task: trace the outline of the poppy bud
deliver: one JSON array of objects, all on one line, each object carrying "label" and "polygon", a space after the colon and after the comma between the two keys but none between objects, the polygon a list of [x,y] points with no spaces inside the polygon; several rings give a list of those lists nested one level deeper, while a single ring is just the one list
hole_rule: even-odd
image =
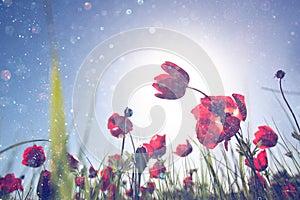
[{"label": "poppy bud", "polygon": [[127,107],[126,108],[124,111],[124,116],[127,117],[131,117],[133,114],[133,110]]},{"label": "poppy bud", "polygon": [[149,155],[146,148],[143,146],[139,147],[138,147],[135,153],[135,161],[136,161],[135,165],[138,170],[138,173],[142,173],[146,167],[149,159]]},{"label": "poppy bud", "polygon": [[52,199],[54,194],[54,187],[52,183],[50,178],[51,176],[51,172],[46,170],[43,170],[40,174],[40,175],[37,188],[37,195],[38,195],[40,199],[46,199],[44,200]]},{"label": "poppy bud", "polygon": [[275,75],[276,78],[281,79],[285,76],[285,72],[281,70],[278,70]]}]

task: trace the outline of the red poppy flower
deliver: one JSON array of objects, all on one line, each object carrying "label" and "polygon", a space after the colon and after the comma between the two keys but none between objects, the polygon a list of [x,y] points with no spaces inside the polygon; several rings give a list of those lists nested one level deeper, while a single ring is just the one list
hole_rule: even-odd
[{"label": "red poppy flower", "polygon": [[278,136],[269,126],[258,126],[259,130],[258,131],[254,133],[255,139],[254,138],[253,142],[256,146],[259,142],[261,142],[261,146],[260,144],[259,148],[264,149],[272,147],[276,145],[277,144]]},{"label": "red poppy flower", "polygon": [[0,195],[5,195],[17,190],[22,190],[23,192],[22,180],[19,178],[15,178],[14,174],[7,174],[4,178],[0,178]]},{"label": "red poppy flower", "polygon": [[75,181],[76,185],[77,186],[83,189],[84,187],[85,181],[85,177],[75,177]]},{"label": "red poppy flower", "polygon": [[27,166],[32,167],[34,168],[39,167],[45,162],[46,158],[46,156],[42,146],[32,145],[34,146],[29,147],[24,150],[22,164]]},{"label": "red poppy flower", "polygon": [[106,191],[108,187],[111,183],[113,179],[114,175],[114,173],[111,167],[109,166],[107,166],[107,167],[103,169],[100,173],[101,180],[102,182],[102,186],[101,184],[100,188],[102,191]]},{"label": "red poppy flower", "polygon": [[95,168],[91,165],[89,169],[89,178],[95,178],[97,176],[98,172],[98,170],[94,169]]},{"label": "red poppy flower", "polygon": [[295,187],[291,182],[287,181],[287,182],[282,188],[282,190],[284,198],[293,197],[295,197],[296,193],[296,189]]},{"label": "red poppy flower", "polygon": [[165,140],[166,135],[162,135],[155,134],[151,139],[149,144],[145,143],[142,145],[146,147],[146,148],[150,158],[156,158],[160,157],[166,153],[166,138]]},{"label": "red poppy flower", "polygon": [[150,177],[151,178],[157,178],[164,179],[165,177],[166,168],[163,163],[157,162],[155,163],[154,163],[153,167],[149,169]]},{"label": "red poppy flower", "polygon": [[184,178],[183,181],[183,186],[185,190],[192,190],[194,185],[194,183],[192,177],[193,176],[188,176]]},{"label": "red poppy flower", "polygon": [[211,149],[215,148],[219,143],[225,140],[225,147],[227,147],[228,140],[237,133],[240,127],[240,121],[244,121],[246,118],[247,112],[245,103],[243,95],[237,94],[233,94],[234,101],[230,96],[212,96],[201,98],[201,103],[198,105],[191,111],[197,121],[196,130],[197,137],[200,142],[205,146]]},{"label": "red poppy flower", "polygon": [[67,157],[69,164],[69,166],[71,170],[75,170],[78,169],[79,159],[75,156],[69,153],[67,153]]},{"label": "red poppy flower", "polygon": [[44,171],[41,171],[37,187],[37,195],[38,195],[40,199],[51,199],[54,194],[54,189],[52,184],[51,181],[50,176],[51,178],[51,172],[46,170],[42,170]]},{"label": "red poppy flower", "polygon": [[159,93],[156,93],[155,96],[164,99],[178,99],[184,96],[187,87],[189,82],[189,77],[188,73],[181,68],[175,64],[171,62],[166,62],[161,65],[161,68],[168,74],[162,74],[154,78],[156,82],[152,84],[153,87],[159,91]]},{"label": "red poppy flower", "polygon": [[[260,172],[265,170],[267,168],[268,164],[267,155],[265,150],[261,151],[257,156],[257,157],[253,159],[253,163],[256,170],[256,171]],[[245,164],[250,167],[251,167],[250,161],[247,159],[245,159]]]},{"label": "red poppy flower", "polygon": [[185,157],[191,153],[192,151],[193,150],[191,145],[188,140],[186,140],[186,144],[179,144],[177,147],[175,152],[173,153],[181,157]]},{"label": "red poppy flower", "polygon": [[147,185],[147,189],[150,194],[152,194],[154,192],[155,188],[155,183],[153,182],[148,182]]},{"label": "red poppy flower", "polygon": [[119,138],[125,137],[126,136],[124,135],[133,130],[133,126],[131,122],[128,118],[127,116],[121,116],[117,113],[113,113],[108,120],[108,124],[107,126],[110,131],[112,135],[113,136]]}]

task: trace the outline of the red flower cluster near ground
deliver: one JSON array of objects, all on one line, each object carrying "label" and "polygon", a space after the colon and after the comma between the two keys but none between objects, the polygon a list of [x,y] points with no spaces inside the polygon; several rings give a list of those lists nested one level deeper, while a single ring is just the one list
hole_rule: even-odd
[{"label": "red flower cluster near ground", "polygon": [[109,166],[107,166],[107,167],[103,169],[100,173],[100,178],[101,176],[102,183],[100,187],[100,188],[102,191],[106,191],[111,183],[113,179],[114,175],[113,169]]},{"label": "red flower cluster near ground", "polygon": [[17,178],[13,175],[15,174],[8,174],[4,177],[1,177],[0,180],[0,196],[8,194],[14,191],[19,190],[23,191],[22,180],[19,178]]},{"label": "red flower cluster near ground", "polygon": [[154,194],[153,193],[155,189],[155,183],[153,182],[147,182],[147,185],[146,186],[142,186],[140,187],[140,191],[142,199],[145,199],[142,197],[145,197],[147,192],[150,194]]},{"label": "red flower cluster near ground", "polygon": [[29,147],[24,150],[22,164],[27,166],[35,168],[39,167],[45,162],[46,158],[46,156],[44,150],[42,146],[32,145],[34,146]]},{"label": "red flower cluster near ground", "polygon": [[287,180],[285,185],[282,187],[283,197],[286,198],[291,198],[295,197],[296,193],[297,192],[295,187],[292,183]]}]

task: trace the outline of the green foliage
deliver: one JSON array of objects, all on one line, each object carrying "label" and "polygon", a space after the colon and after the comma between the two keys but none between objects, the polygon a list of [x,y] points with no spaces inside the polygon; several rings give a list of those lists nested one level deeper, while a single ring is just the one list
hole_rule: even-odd
[{"label": "green foliage", "polygon": [[52,70],[52,85],[50,111],[51,116],[50,119],[50,133],[51,145],[50,149],[51,153],[51,166],[52,170],[51,179],[52,183],[55,183],[55,198],[63,199],[72,199],[71,195],[72,187],[73,183],[70,178],[70,172],[67,157],[67,143],[68,137],[66,132],[64,111],[63,98],[58,68],[58,58],[54,54]]}]

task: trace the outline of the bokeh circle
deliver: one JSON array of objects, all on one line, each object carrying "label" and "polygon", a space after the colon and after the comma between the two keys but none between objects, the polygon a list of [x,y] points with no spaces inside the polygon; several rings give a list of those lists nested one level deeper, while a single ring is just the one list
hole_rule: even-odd
[{"label": "bokeh circle", "polygon": [[[168,153],[172,153],[178,144],[183,143],[190,137],[195,137],[195,120],[190,112],[199,102],[201,95],[190,90],[186,92],[185,96],[178,100],[168,100],[160,99],[153,96],[156,92],[152,85],[155,76],[164,73],[159,66],[166,61],[174,62],[188,72],[190,76],[190,86],[200,89],[210,95],[223,95],[224,91],[222,82],[216,67],[205,51],[195,42],[186,36],[175,31],[161,28],[150,27],[132,30],[118,34],[101,43],[89,53],[79,69],[73,91],[73,106],[74,122],[80,142],[89,155],[100,161],[105,157],[120,152],[122,140],[112,136],[107,128],[107,120],[114,111],[122,115],[127,106],[133,110],[133,116],[130,118],[133,124],[133,130],[132,135],[136,146],[148,142],[154,134],[166,135]],[[132,153],[132,148],[129,138],[125,144],[125,150]]]}]

